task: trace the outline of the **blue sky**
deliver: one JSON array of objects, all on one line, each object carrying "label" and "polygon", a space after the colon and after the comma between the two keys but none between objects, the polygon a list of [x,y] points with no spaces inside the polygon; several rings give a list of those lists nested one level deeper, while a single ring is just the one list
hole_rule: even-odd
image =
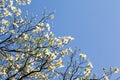
[{"label": "blue sky", "polygon": [[86,53],[94,65],[94,70],[98,72],[103,69],[101,68],[103,67],[107,67],[111,66],[115,67],[116,66],[120,67],[119,61],[120,59],[120,0],[32,0],[32,1],[31,5],[27,6],[26,9],[27,9],[35,14],[41,15],[43,10],[46,9],[49,11],[55,11],[55,18],[52,22],[52,31],[58,36],[70,35],[74,37],[75,39],[70,45],[70,46],[75,47],[79,47],[83,53]]}]

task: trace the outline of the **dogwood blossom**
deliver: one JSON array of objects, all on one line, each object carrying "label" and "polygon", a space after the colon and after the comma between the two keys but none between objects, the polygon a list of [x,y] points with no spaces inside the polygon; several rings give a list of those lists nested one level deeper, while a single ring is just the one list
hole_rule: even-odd
[{"label": "dogwood blossom", "polygon": [[86,54],[80,53],[80,57],[84,59],[88,58],[87,57]]},{"label": "dogwood blossom", "polygon": [[115,68],[114,71],[114,73],[119,73],[120,71],[120,69],[119,68]]},{"label": "dogwood blossom", "polygon": [[53,13],[51,16],[50,14],[50,19],[53,19],[54,17]]},{"label": "dogwood blossom", "polygon": [[10,26],[8,25],[10,24],[8,20],[2,19],[1,23],[6,26]]},{"label": "dogwood blossom", "polygon": [[85,68],[84,73],[85,76],[89,76],[91,72],[91,69],[89,68]]},{"label": "dogwood blossom", "polygon": [[105,80],[109,80],[108,76],[105,74],[103,75],[104,79]]},{"label": "dogwood blossom", "polygon": [[94,68],[93,67],[93,66],[91,62],[88,63],[88,67]]}]

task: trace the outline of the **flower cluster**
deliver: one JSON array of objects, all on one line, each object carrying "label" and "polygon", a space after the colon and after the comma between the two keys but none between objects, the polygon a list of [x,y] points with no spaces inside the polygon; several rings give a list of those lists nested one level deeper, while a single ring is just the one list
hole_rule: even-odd
[{"label": "flower cluster", "polygon": [[[70,36],[56,37],[55,36],[51,31],[51,25],[49,22],[45,21],[44,20],[48,19],[52,20],[54,17],[53,13],[47,16],[43,16],[46,18],[40,20],[39,22],[29,22],[33,20],[26,20],[27,14],[24,19],[21,16],[22,12],[19,6],[22,5],[30,4],[31,0],[2,0],[1,5],[2,6],[0,10],[1,10],[2,14],[0,14],[1,21],[0,22],[1,26],[0,27],[0,34],[2,34],[0,37],[0,39],[3,39],[0,42],[0,50],[3,54],[1,58],[0,59],[1,60],[6,63],[0,64],[0,74],[4,80],[4,78],[15,79],[19,79],[23,77],[23,80],[25,75],[29,74],[31,75],[25,76],[28,77],[33,78],[46,79],[58,68],[64,67],[62,57],[65,57],[65,55],[69,55],[67,54],[73,50],[70,48],[64,48],[64,46],[74,39],[74,38]],[[35,72],[35,74],[31,74],[29,73]],[[7,5],[7,7],[4,6]],[[42,73],[41,71],[42,69]]]},{"label": "flower cluster", "polygon": [[84,75],[86,76],[90,76],[91,72],[91,68],[93,68],[93,65],[92,64],[88,59],[86,54],[80,53],[80,58],[84,59],[82,60],[87,60],[88,64],[87,62],[87,66],[84,70]]},{"label": "flower cluster", "polygon": [[13,33],[14,27],[19,27],[18,23],[19,24],[21,24],[20,20],[22,19],[21,14],[22,12],[20,8],[19,9],[19,5],[26,5],[31,3],[31,0],[1,0],[0,3],[0,13],[1,11],[0,16],[1,20],[0,18],[0,25],[1,23],[0,28],[0,34],[4,34],[9,32],[9,30],[12,30],[12,32],[10,31],[13,35],[14,31]]},{"label": "flower cluster", "polygon": [[[51,30],[51,28],[52,24],[48,21],[54,18],[54,14],[46,14],[38,21],[36,21],[36,17],[32,17],[30,20],[27,13],[24,17],[20,15],[22,15],[22,11],[19,7],[19,6],[23,6],[31,3],[31,0],[0,0],[0,78],[4,80],[4,79],[9,80],[22,80],[27,79],[46,80],[52,78],[52,79],[60,76],[61,75],[63,76],[64,80],[69,80],[67,79],[73,80],[77,80],[85,78],[86,79],[91,76],[93,66],[89,59],[88,59],[86,54],[80,53],[78,57],[74,57],[74,53],[76,53],[69,47],[65,47],[65,45],[70,44],[68,43],[75,39],[74,38],[70,36],[68,36],[56,37]],[[120,69],[118,68],[113,68],[115,69],[109,69],[114,73],[119,73]],[[104,74],[103,77],[105,80],[109,80],[108,74]],[[69,59],[69,62],[65,61]],[[75,75],[77,77],[72,77]],[[63,73],[61,72],[66,71]],[[68,55],[68,57],[65,56]],[[67,58],[69,57],[70,59]],[[78,59],[76,58],[79,57]]]}]

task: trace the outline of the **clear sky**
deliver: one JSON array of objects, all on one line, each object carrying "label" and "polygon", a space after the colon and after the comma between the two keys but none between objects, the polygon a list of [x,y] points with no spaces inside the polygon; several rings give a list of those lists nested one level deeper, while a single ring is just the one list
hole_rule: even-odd
[{"label": "clear sky", "polygon": [[82,52],[87,54],[87,55],[92,62],[94,66],[94,70],[98,72],[99,72],[100,69],[101,71],[103,66],[107,67],[111,66],[115,67],[116,66],[120,67],[120,24],[120,0],[32,0],[32,1],[31,5],[27,6],[26,9],[28,9],[35,14],[41,15],[43,10],[46,8],[49,11],[55,11],[55,19],[51,22],[53,22],[53,27],[52,31],[58,36],[66,35],[70,35],[74,37],[75,39],[71,44],[70,46],[74,47],[78,46],[81,50],[82,48]]}]

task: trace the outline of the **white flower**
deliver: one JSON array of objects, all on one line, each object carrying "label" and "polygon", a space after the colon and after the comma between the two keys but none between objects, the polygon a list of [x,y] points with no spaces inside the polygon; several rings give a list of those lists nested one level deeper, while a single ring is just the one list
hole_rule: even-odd
[{"label": "white flower", "polygon": [[69,40],[64,38],[63,41],[64,44],[66,44],[70,41]]},{"label": "white flower", "polygon": [[16,15],[19,16],[21,13],[21,9],[19,9],[16,11]]},{"label": "white flower", "polygon": [[93,66],[91,62],[88,63],[88,67],[94,68],[93,67]]},{"label": "white flower", "polygon": [[20,23],[23,23],[24,19],[23,21],[23,18],[20,18]]},{"label": "white flower", "polygon": [[45,51],[45,55],[48,56],[52,53],[47,49]]},{"label": "white flower", "polygon": [[120,71],[120,69],[119,68],[115,68],[114,71],[114,73],[119,73]]},{"label": "white flower", "polygon": [[20,0],[16,0],[17,4],[21,5],[21,1]]},{"label": "white flower", "polygon": [[78,78],[77,78],[74,80],[82,80]]},{"label": "white flower", "polygon": [[14,30],[10,30],[10,33],[13,34],[15,33]]},{"label": "white flower", "polygon": [[81,58],[86,59],[87,55],[86,57],[86,54],[81,53],[80,56]]},{"label": "white flower", "polygon": [[42,22],[37,25],[43,27],[44,26],[44,22],[43,24]]},{"label": "white flower", "polygon": [[20,69],[22,66],[22,64],[17,64],[16,67]]},{"label": "white flower", "polygon": [[63,49],[61,53],[63,57],[68,54],[68,49],[64,50]]},{"label": "white flower", "polygon": [[52,53],[50,58],[53,59],[55,59],[57,56],[53,53]]},{"label": "white flower", "polygon": [[68,36],[68,39],[71,40],[69,41],[74,40],[74,38],[70,36]]},{"label": "white flower", "polygon": [[14,57],[10,55],[7,55],[7,60],[9,60],[14,61]]},{"label": "white flower", "polygon": [[49,39],[49,36],[47,32],[44,36],[45,38]]},{"label": "white flower", "polygon": [[9,21],[4,19],[1,20],[3,21],[1,21],[3,25],[9,26]]},{"label": "white flower", "polygon": [[30,4],[31,2],[31,0],[27,0],[27,3]]},{"label": "white flower", "polygon": [[13,0],[10,0],[9,8],[10,7],[13,5]]},{"label": "white flower", "polygon": [[62,67],[64,65],[62,64],[63,62],[61,58],[57,60],[56,61],[56,66],[58,67]]},{"label": "white flower", "polygon": [[91,72],[91,69],[87,68],[85,68],[84,73],[85,76],[89,76]]},{"label": "white flower", "polygon": [[0,30],[3,34],[4,33],[6,32],[6,29],[3,27],[1,27]]},{"label": "white flower", "polygon": [[58,47],[62,47],[63,45],[62,41],[61,40],[58,44]]},{"label": "white flower", "polygon": [[11,10],[15,13],[17,11],[16,7],[12,6],[11,5]]},{"label": "white flower", "polygon": [[49,41],[50,46],[53,46],[55,43],[55,41]]},{"label": "white flower", "polygon": [[24,39],[27,40],[28,40],[29,36],[28,38],[28,34],[22,34],[24,35]]},{"label": "white flower", "polygon": [[68,75],[71,75],[72,74],[71,71],[68,71]]},{"label": "white flower", "polygon": [[14,27],[18,27],[17,28],[19,27],[17,23],[13,23]]},{"label": "white flower", "polygon": [[49,32],[50,30],[50,26],[47,22],[46,27],[48,30]]},{"label": "white flower", "polygon": [[49,16],[51,20],[52,19],[54,18],[54,17],[53,13],[52,15]]},{"label": "white flower", "polygon": [[49,66],[48,65],[48,70],[52,71],[53,73],[55,69],[55,66],[53,65]]},{"label": "white flower", "polygon": [[105,80],[109,80],[108,76],[105,74],[103,75],[104,79]]},{"label": "white flower", "polygon": [[4,12],[4,16],[7,16],[12,15],[5,7]]},{"label": "white flower", "polygon": [[53,36],[55,35],[51,32],[50,31],[50,36],[54,37]]},{"label": "white flower", "polygon": [[40,31],[41,31],[41,28],[37,26],[35,27],[37,28],[32,31],[36,34]]}]

